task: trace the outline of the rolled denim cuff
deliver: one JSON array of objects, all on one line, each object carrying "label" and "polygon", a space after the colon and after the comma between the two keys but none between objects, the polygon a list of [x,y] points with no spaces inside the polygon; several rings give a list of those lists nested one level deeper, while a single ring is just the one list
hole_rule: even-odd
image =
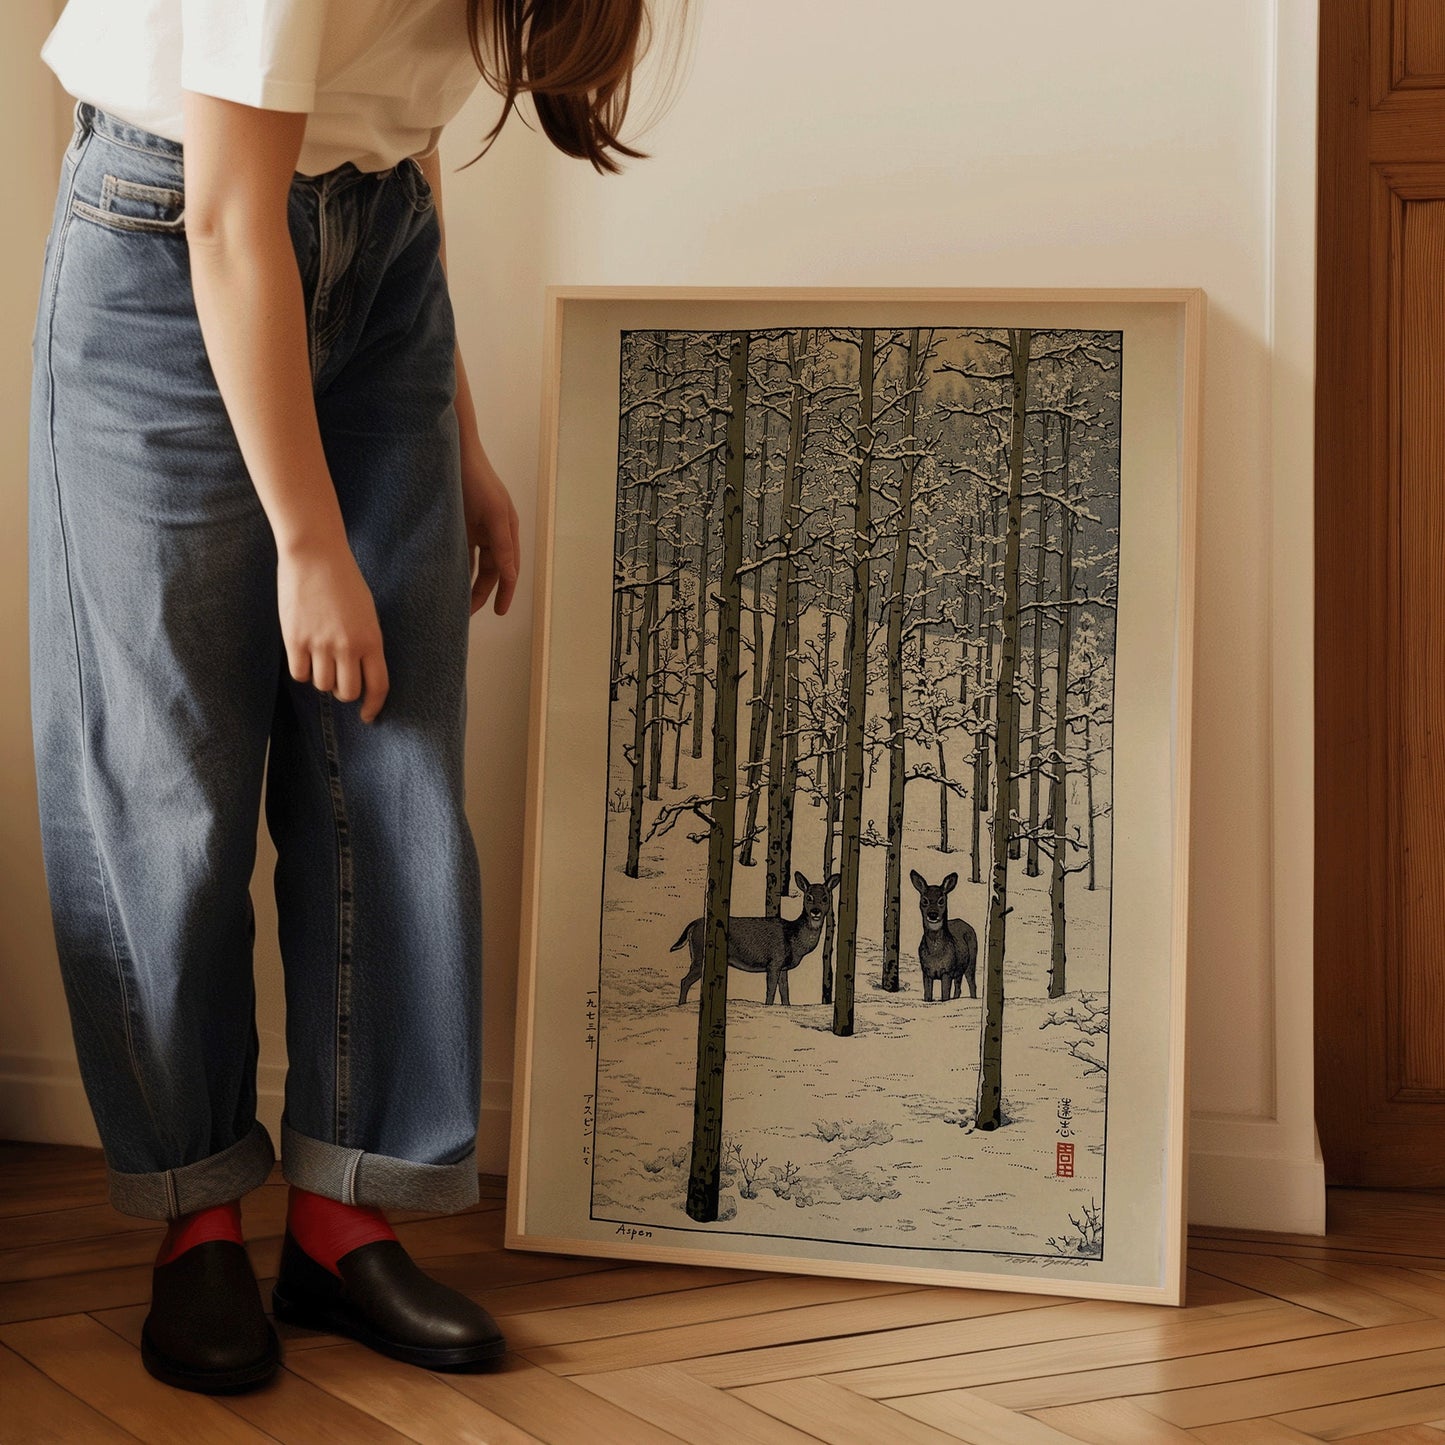
[{"label": "rolled denim cuff", "polygon": [[165,1170],[137,1173],[126,1173],[107,1168],[109,1198],[114,1209],[135,1217],[169,1221],[203,1208],[235,1200],[266,1181],[276,1160],[272,1138],[263,1124],[256,1119],[247,1134],[233,1144],[198,1161]]},{"label": "rolled denim cuff", "polygon": [[457,1212],[479,1201],[480,1195],[475,1146],[459,1161],[442,1164],[418,1162],[328,1142],[297,1132],[283,1116],[281,1123],[282,1172],[287,1181],[303,1189],[346,1203],[388,1208]]}]

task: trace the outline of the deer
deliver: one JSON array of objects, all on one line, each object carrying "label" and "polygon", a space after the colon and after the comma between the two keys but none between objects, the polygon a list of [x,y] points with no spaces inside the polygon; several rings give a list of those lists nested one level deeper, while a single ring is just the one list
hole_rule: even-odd
[{"label": "deer", "polygon": [[971,998],[976,998],[975,976],[978,947],[977,933],[965,919],[948,917],[947,895],[957,885],[957,874],[951,871],[939,885],[930,885],[917,870],[910,870],[910,879],[920,895],[919,903],[923,929],[918,950],[926,1002],[933,1002],[934,981],[942,983],[941,1001],[960,997],[962,979],[967,978]]},{"label": "deer", "polygon": [[[795,880],[802,891],[802,908],[797,918],[785,919],[778,915],[755,917],[730,917],[727,924],[727,964],[742,971],[767,974],[766,1003],[772,1005],[778,997],[783,1005],[790,1005],[788,975],[818,944],[832,912],[831,891],[839,886],[842,876],[836,872],[824,883],[812,883],[799,871],[795,871]],[[680,983],[679,1006],[685,1005],[690,987],[702,977],[705,946],[705,919],[699,916],[688,923],[669,951],[677,951],[686,943],[690,946],[691,967]]]}]

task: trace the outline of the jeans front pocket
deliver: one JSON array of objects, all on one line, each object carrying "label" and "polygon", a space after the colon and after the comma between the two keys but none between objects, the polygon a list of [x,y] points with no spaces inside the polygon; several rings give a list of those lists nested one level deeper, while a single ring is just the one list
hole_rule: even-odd
[{"label": "jeans front pocket", "polygon": [[178,187],[146,183],[107,172],[103,175],[98,205],[77,196],[72,201],[72,211],[78,216],[115,229],[170,234],[184,233],[184,191]]}]

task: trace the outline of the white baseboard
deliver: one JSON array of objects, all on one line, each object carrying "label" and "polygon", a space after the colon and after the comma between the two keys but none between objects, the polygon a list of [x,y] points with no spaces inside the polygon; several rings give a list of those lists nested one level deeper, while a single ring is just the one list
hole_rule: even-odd
[{"label": "white baseboard", "polygon": [[1312,1157],[1220,1149],[1216,1124],[1215,1149],[1190,1151],[1189,1223],[1201,1226],[1323,1236],[1326,1228],[1324,1163],[1316,1129]]},{"label": "white baseboard", "polygon": [[[1243,1127],[1238,1153],[1231,1150],[1229,1125],[1212,1120],[1207,1127],[1209,1150],[1195,1149],[1190,1156],[1189,1223],[1206,1226],[1323,1235],[1325,1224],[1324,1168],[1316,1133],[1312,1159],[1258,1151],[1257,1124]],[[0,1054],[0,1138],[99,1147],[99,1138],[73,1059]],[[488,1080],[484,1080],[477,1166],[482,1173],[505,1175],[508,1168],[511,1080]],[[258,1070],[258,1115],[279,1141],[284,1065],[263,1063]]]}]

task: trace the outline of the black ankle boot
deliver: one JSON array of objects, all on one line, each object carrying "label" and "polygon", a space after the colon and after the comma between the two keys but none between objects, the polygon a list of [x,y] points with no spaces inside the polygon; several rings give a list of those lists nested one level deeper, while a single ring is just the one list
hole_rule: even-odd
[{"label": "black ankle boot", "polygon": [[231,1239],[218,1239],[193,1245],[168,1263],[153,1267],[152,1304],[141,1331],[141,1361],[150,1374],[172,1386],[204,1393],[223,1394],[247,1390],[265,1382],[276,1370],[280,1357],[279,1340],[263,1309],[258,1282],[245,1247]]},{"label": "black ankle boot", "polygon": [[347,1336],[393,1358],[435,1370],[464,1370],[499,1359],[506,1353],[506,1341],[494,1319],[478,1302],[426,1275],[397,1240],[378,1240],[356,1247],[336,1260],[341,1278],[306,1254],[287,1229],[273,1293],[273,1311],[277,1320]]}]

